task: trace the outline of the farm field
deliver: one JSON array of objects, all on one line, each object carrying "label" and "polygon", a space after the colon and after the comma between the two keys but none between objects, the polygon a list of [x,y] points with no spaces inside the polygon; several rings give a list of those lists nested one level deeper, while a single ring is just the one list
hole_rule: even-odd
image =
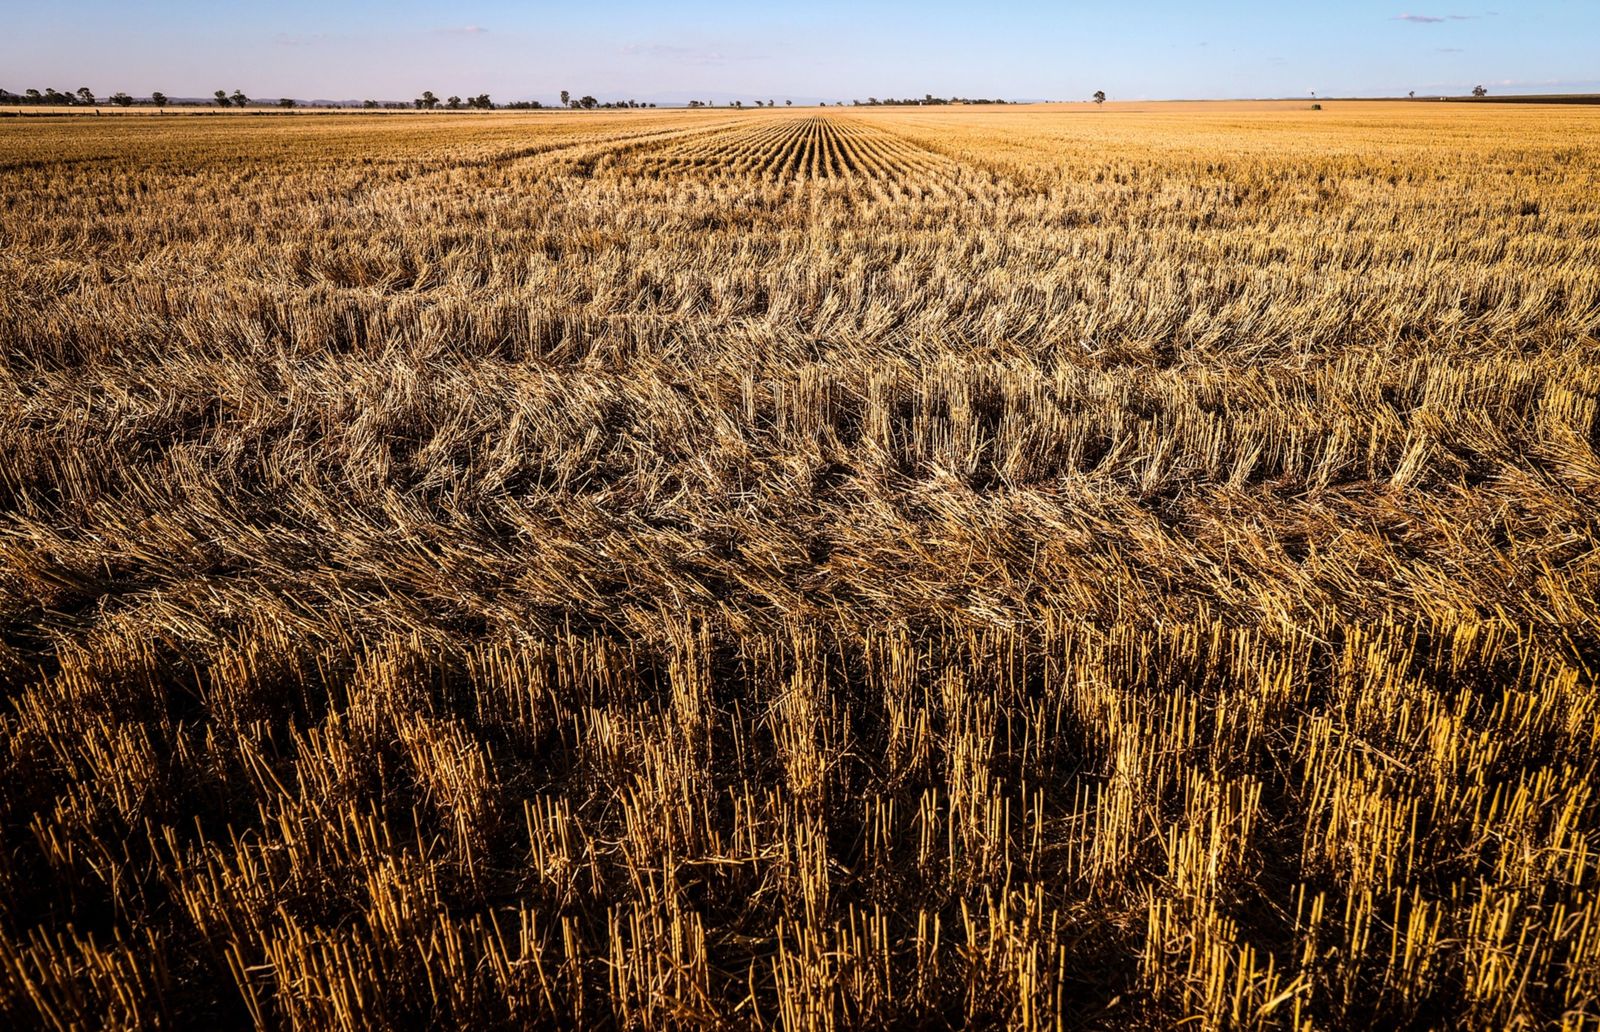
[{"label": "farm field", "polygon": [[1326,103],[890,109],[2,120],[0,139],[0,1021],[15,1028],[1347,1028],[1600,1029],[1600,111],[1577,107]]}]

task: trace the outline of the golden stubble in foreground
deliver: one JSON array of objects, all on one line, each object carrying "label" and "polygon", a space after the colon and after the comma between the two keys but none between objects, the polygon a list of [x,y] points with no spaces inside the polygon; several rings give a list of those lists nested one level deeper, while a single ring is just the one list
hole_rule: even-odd
[{"label": "golden stubble in foreground", "polygon": [[1600,802],[1596,798],[1600,465],[1600,109],[1333,103],[889,110],[0,120],[0,1014],[17,1027],[980,1027],[1591,1028],[1600,1023]]}]

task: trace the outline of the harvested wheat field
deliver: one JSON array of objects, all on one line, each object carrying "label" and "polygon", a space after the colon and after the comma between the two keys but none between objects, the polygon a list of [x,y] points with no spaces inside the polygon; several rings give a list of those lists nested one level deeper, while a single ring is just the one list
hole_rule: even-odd
[{"label": "harvested wheat field", "polygon": [[0,1020],[15,1028],[451,1028],[1579,1029],[1600,1027],[1600,109],[1333,103],[1307,104],[13,120],[0,128]]}]

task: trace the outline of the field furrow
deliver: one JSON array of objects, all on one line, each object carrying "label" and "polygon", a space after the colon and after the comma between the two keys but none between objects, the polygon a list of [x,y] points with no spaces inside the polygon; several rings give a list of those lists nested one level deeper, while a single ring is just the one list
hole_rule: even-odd
[{"label": "field furrow", "polygon": [[[870,195],[907,197],[915,191],[944,196],[957,163],[861,120],[828,114],[770,120],[773,116],[751,114],[744,123],[700,133],[665,146],[652,146],[653,141],[643,141],[634,160],[622,163],[625,173],[654,177],[666,175],[696,174],[723,180],[745,179],[808,182],[835,180],[863,181]],[[907,185],[916,179],[915,189]]]}]

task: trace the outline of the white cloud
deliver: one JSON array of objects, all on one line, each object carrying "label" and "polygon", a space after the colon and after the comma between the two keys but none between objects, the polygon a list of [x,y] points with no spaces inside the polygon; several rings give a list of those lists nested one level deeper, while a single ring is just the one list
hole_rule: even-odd
[{"label": "white cloud", "polygon": [[1392,20],[1406,22],[1414,24],[1437,24],[1452,21],[1461,21],[1474,20],[1481,16],[1458,14],[1435,15],[1411,14],[1407,13],[1395,16]]}]

